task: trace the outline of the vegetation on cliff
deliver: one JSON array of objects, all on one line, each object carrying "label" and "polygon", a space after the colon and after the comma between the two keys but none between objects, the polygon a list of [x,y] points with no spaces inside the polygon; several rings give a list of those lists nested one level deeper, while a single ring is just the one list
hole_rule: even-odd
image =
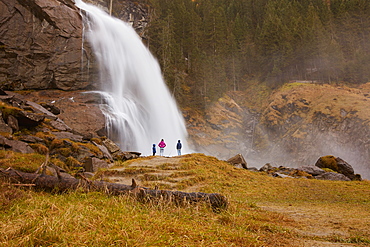
[{"label": "vegetation on cliff", "polygon": [[244,90],[253,78],[268,82],[269,87],[275,87],[291,80],[307,80],[323,82],[343,81],[356,84],[368,82],[370,74],[367,65],[369,61],[370,2],[366,0],[355,0],[351,1],[337,0],[326,1],[322,0],[299,1],[283,0],[245,0],[195,0],[191,1],[175,0],[149,0],[153,9],[149,27],[147,45],[159,60],[168,84],[181,105],[189,105],[202,108],[210,101],[217,99],[226,92],[232,90]]}]

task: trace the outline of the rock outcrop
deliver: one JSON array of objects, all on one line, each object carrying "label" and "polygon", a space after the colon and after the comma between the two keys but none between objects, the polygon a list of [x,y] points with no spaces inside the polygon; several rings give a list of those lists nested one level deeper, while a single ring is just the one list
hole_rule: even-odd
[{"label": "rock outcrop", "polygon": [[[8,90],[41,89],[54,89],[69,90],[92,89],[99,88],[95,59],[88,42],[83,42],[83,25],[80,11],[74,4],[73,0],[0,0],[0,88]],[[131,23],[143,37],[148,17],[148,9],[146,5],[123,0],[114,2],[114,14],[120,18]],[[96,0],[91,2],[103,6],[108,6],[109,1],[100,1]]]},{"label": "rock outcrop", "polygon": [[[90,129],[90,132],[81,134],[73,128],[67,125],[59,116],[63,116],[63,107],[61,110],[62,114],[55,115],[35,102],[29,100],[31,96],[27,99],[25,95],[20,95],[13,92],[6,92],[9,94],[0,96],[0,126],[8,132],[0,132],[0,148],[3,150],[24,153],[36,153],[44,154],[51,159],[47,162],[52,166],[62,166],[72,173],[76,171],[85,170],[89,172],[96,172],[98,169],[110,167],[114,160],[126,160],[139,157],[142,154],[134,152],[122,152],[118,146],[110,140],[105,137],[99,137],[96,131],[101,128]],[[91,106],[86,107],[82,106],[77,107],[80,112],[80,117],[89,116],[89,114],[84,114],[81,110],[87,111],[94,108],[92,103]],[[85,125],[85,129],[89,129],[89,125]],[[95,114],[96,121],[99,117]],[[53,108],[59,108],[53,105]],[[125,154],[119,156],[116,154]],[[50,91],[46,94],[50,95]]]},{"label": "rock outcrop", "polygon": [[12,90],[35,89],[44,89],[55,88],[65,90],[71,90],[82,89],[92,87],[91,82],[93,77],[93,73],[88,74],[87,71],[94,71],[89,66],[88,61],[94,59],[89,49],[84,49],[82,42],[82,19],[72,0],[0,0],[0,8],[1,12],[0,25],[0,84],[2,88]]},{"label": "rock outcrop", "polygon": [[236,167],[247,169],[248,169],[247,164],[247,163],[244,158],[241,154],[237,154],[237,155],[227,160],[227,162],[235,166]]},{"label": "rock outcrop", "polygon": [[370,166],[368,161],[370,156],[369,146],[370,127],[369,123],[370,115],[368,109],[370,83],[350,88],[344,86],[303,83],[287,84],[271,93],[265,91],[257,92],[255,87],[242,92],[229,92],[217,101],[208,105],[204,115],[194,113],[189,110],[186,116],[188,130],[189,134],[194,141],[194,150],[223,159],[227,159],[240,152],[251,167],[260,167],[264,164],[271,162],[291,167],[308,166],[313,166],[319,157],[328,153],[339,156],[352,164],[354,170],[366,179],[370,179]]}]

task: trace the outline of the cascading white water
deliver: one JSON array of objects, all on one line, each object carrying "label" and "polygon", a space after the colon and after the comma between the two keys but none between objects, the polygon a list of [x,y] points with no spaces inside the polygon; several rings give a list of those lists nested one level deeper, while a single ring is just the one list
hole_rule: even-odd
[{"label": "cascading white water", "polygon": [[183,146],[183,153],[187,152],[188,147],[186,142],[187,134],[183,118],[177,107],[175,100],[171,95],[163,80],[159,64],[142,42],[140,38],[129,24],[110,16],[95,6],[84,3],[80,0],[76,0],[76,6],[83,10],[86,15],[85,22],[87,26],[87,37],[92,46],[100,65],[100,72],[102,88],[102,94],[107,104],[103,111],[106,117],[108,136],[118,144],[123,151],[138,151],[145,155],[151,154],[152,144],[158,144],[160,140],[164,139],[167,145],[164,155],[176,155],[176,142],[181,139]]}]

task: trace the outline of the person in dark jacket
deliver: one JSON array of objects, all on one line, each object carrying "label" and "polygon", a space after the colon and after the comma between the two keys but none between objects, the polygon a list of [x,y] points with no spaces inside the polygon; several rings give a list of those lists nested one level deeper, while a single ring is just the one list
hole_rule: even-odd
[{"label": "person in dark jacket", "polygon": [[181,151],[182,145],[179,139],[178,142],[176,146],[177,151],[178,155],[181,155]]},{"label": "person in dark jacket", "polygon": [[156,152],[156,146],[154,143],[152,149],[153,156],[155,156]]},{"label": "person in dark jacket", "polygon": [[161,139],[160,143],[158,145],[160,149],[160,156],[163,156],[164,150],[165,146],[166,148],[166,142],[165,144],[164,139]]}]

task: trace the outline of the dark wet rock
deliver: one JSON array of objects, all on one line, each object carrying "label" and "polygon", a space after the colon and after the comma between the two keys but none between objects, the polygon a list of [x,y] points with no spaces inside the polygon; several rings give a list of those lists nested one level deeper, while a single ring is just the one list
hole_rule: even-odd
[{"label": "dark wet rock", "polygon": [[24,111],[20,111],[18,116],[16,116],[19,126],[26,127],[34,127],[40,124],[45,118],[45,117],[46,116]]},{"label": "dark wet rock", "polygon": [[59,108],[52,104],[48,103],[40,103],[40,105],[50,112],[55,115],[59,115],[61,112],[61,110]]}]

